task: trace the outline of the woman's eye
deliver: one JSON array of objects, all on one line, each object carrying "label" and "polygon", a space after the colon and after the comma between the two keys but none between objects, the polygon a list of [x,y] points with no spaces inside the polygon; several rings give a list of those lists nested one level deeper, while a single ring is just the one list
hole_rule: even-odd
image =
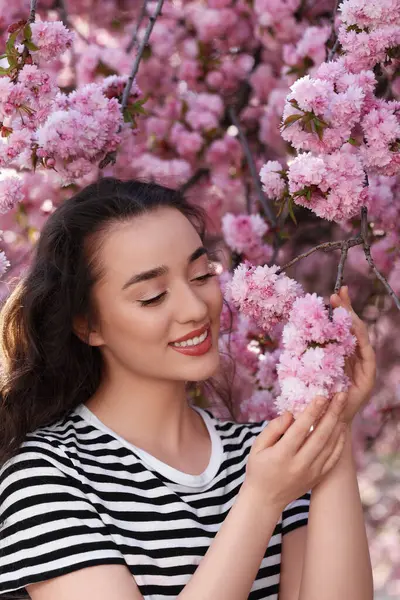
[{"label": "woman's eye", "polygon": [[151,299],[143,301],[139,301],[141,305],[142,306],[146,306],[150,305],[155,304],[159,301],[165,296],[167,292],[163,292],[163,293]]},{"label": "woman's eye", "polygon": [[198,281],[204,281],[210,278],[215,276],[217,274],[213,273],[209,273],[202,276],[196,278],[195,280]]},{"label": "woman's eye", "polygon": [[[168,292],[163,292],[163,293],[151,299],[147,300],[143,300],[139,301],[142,307],[143,306],[147,306],[157,304],[167,293]],[[193,280],[203,282],[216,275],[216,273],[208,273],[204,275],[196,278]]]}]

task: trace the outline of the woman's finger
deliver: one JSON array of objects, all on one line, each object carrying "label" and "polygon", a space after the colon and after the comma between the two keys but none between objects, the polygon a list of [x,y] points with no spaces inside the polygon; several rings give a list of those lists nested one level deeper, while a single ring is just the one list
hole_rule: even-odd
[{"label": "woman's finger", "polygon": [[347,397],[347,393],[340,393],[335,395],[330,404],[326,413],[322,418],[315,429],[298,452],[298,459],[302,461],[303,464],[312,464],[324,449],[340,419]]},{"label": "woman's finger", "polygon": [[318,419],[325,409],[328,400],[322,396],[315,398],[305,410],[293,423],[278,442],[277,445],[281,446],[283,451],[289,455],[294,456],[302,446],[309,434],[311,427],[315,425]]},{"label": "woman's finger", "polygon": [[363,320],[357,315],[352,306],[347,286],[345,286],[340,289],[339,294],[333,294],[331,297],[331,302],[333,307],[343,306],[351,314],[352,320],[352,328],[357,340],[358,352],[363,364],[363,371],[369,374],[375,365],[375,353],[372,347],[370,340],[367,326]]},{"label": "woman's finger", "polygon": [[326,445],[317,458],[315,459],[310,468],[315,470],[317,473],[321,473],[326,465],[329,465],[329,463],[332,459],[332,455],[335,451],[340,438],[343,434],[346,426],[342,423],[338,423],[335,427],[333,431],[331,436]]}]

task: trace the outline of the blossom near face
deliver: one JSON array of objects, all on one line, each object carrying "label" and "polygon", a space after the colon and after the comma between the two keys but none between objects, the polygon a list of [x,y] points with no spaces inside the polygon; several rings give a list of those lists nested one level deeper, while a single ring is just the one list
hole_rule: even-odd
[{"label": "blossom near face", "polygon": [[[90,344],[99,346],[108,368],[122,367],[140,377],[173,380],[195,381],[207,379],[215,372],[219,364],[218,341],[222,296],[218,280],[208,257],[197,232],[188,219],[175,208],[161,207],[150,213],[135,217],[124,223],[113,225],[99,245],[96,260],[104,274],[93,290],[93,297],[99,317],[96,329],[90,336]],[[169,344],[208,324],[210,328],[212,344],[208,352],[198,356],[188,356],[173,349]]]}]

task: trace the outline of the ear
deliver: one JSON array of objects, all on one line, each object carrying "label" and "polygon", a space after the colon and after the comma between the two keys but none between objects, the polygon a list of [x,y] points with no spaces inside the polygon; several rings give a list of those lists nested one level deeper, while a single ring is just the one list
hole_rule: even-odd
[{"label": "ear", "polygon": [[100,346],[104,344],[104,342],[99,332],[95,330],[89,331],[87,318],[82,316],[74,317],[73,324],[73,330],[76,336],[83,342],[91,346]]}]

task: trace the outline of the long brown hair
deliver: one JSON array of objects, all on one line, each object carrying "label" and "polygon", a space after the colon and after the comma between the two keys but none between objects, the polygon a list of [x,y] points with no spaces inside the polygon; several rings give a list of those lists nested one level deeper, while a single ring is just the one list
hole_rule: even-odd
[{"label": "long brown hair", "polygon": [[[90,267],[90,258],[85,250],[88,237],[103,233],[112,223],[121,222],[163,206],[175,207],[189,219],[206,245],[206,215],[200,207],[190,204],[180,192],[154,183],[132,180],[124,182],[113,178],[104,178],[85,188],[61,204],[49,217],[43,228],[28,272],[19,282],[6,301],[0,314],[0,347],[3,372],[0,377],[0,465],[16,454],[27,433],[52,423],[65,416],[79,404],[89,399],[99,386],[102,370],[102,358],[99,349],[81,341],[72,328],[75,316],[85,316],[90,324],[94,313],[91,297],[91,291],[97,276]],[[232,416],[233,408],[229,391],[218,386],[217,393]]]}]

